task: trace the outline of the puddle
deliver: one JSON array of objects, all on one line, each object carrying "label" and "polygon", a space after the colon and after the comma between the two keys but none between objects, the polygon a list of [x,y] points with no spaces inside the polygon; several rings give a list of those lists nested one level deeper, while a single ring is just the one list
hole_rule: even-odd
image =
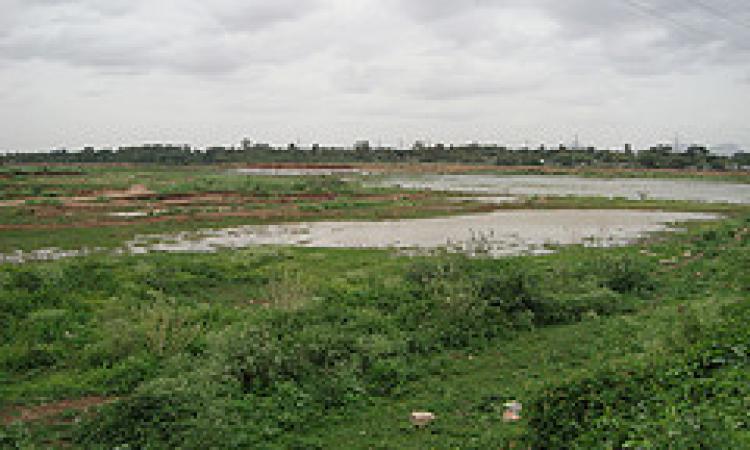
[{"label": "puddle", "polygon": [[106,214],[111,217],[122,218],[141,218],[156,215],[162,214],[166,212],[166,210],[157,209],[149,211],[131,211],[113,212]]},{"label": "puddle", "polygon": [[113,212],[108,214],[108,216],[112,217],[123,218],[134,218],[147,217],[149,213],[145,212],[139,211],[134,211],[132,212]]},{"label": "puddle", "polygon": [[387,186],[399,186],[411,189],[427,189],[444,191],[467,192],[508,196],[523,196],[540,195],[555,196],[616,197],[632,199],[686,200],[691,201],[736,203],[750,203],[750,184],[744,184],[697,180],[652,179],[634,178],[601,179],[570,176],[504,176],[482,175],[426,175],[420,176],[386,178],[382,183]]},{"label": "puddle", "polygon": [[338,174],[368,174],[368,173],[356,168],[247,168],[243,169],[238,169],[234,172],[244,175],[280,176],[326,176]]},{"label": "puddle", "polygon": [[[236,249],[262,245],[286,245],[310,247],[347,248],[396,248],[410,251],[446,247],[455,251],[496,256],[550,253],[550,246],[577,244],[602,247],[626,245],[648,233],[675,229],[670,224],[674,222],[716,219],[720,217],[712,214],[629,210],[510,210],[479,214],[437,218],[400,220],[373,222],[317,222],[265,225],[252,225],[222,229],[212,229],[172,234],[139,236],[113,252],[117,254],[140,254],[157,251],[168,252],[213,252],[223,249]],[[31,260],[47,260],[100,252],[100,249],[67,250],[45,249],[29,252],[0,253],[0,262],[20,263]]]},{"label": "puddle", "polygon": [[472,196],[470,197],[450,197],[449,200],[456,202],[476,202],[490,204],[503,204],[516,203],[520,202],[523,198],[512,196]]}]

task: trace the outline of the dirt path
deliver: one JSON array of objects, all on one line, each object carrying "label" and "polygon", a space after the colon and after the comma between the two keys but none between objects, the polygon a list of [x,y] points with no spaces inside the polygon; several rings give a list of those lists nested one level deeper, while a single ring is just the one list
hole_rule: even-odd
[{"label": "dirt path", "polygon": [[0,412],[0,422],[4,425],[8,425],[16,421],[28,422],[42,420],[50,420],[58,416],[67,411],[86,412],[91,408],[100,406],[111,403],[118,400],[118,397],[89,396],[77,399],[64,400],[31,406],[20,406],[9,408]]},{"label": "dirt path", "polygon": [[[51,230],[73,228],[89,228],[113,226],[126,226],[151,223],[172,222],[239,217],[262,219],[282,218],[290,220],[316,216],[334,218],[342,215],[339,210],[319,212],[304,212],[299,210],[296,203],[300,201],[317,202],[333,201],[342,196],[334,193],[299,193],[262,196],[231,192],[225,193],[194,193],[161,195],[158,200],[145,204],[121,197],[110,203],[87,203],[88,197],[76,197],[76,201],[70,201],[66,198],[62,198],[63,204],[59,206],[33,206],[35,218],[52,218],[71,215],[75,219],[67,222],[16,223],[0,224],[0,231],[25,230]],[[228,206],[240,206],[244,204],[264,205],[264,208],[250,210],[226,211],[222,210],[211,212],[195,211],[191,214],[178,214],[150,215],[148,211],[165,210],[175,206],[190,207],[198,207],[205,205],[217,207]],[[422,200],[430,197],[430,193],[354,194],[349,196],[353,202],[357,200],[375,202],[395,202],[403,200]],[[127,220],[113,220],[113,212],[126,208],[141,206],[143,217],[134,217]],[[13,207],[22,204],[25,200],[14,200]],[[94,212],[96,216],[79,214],[82,212]],[[10,202],[5,202],[0,202],[0,206],[11,206]],[[155,198],[157,194],[149,194]]]}]

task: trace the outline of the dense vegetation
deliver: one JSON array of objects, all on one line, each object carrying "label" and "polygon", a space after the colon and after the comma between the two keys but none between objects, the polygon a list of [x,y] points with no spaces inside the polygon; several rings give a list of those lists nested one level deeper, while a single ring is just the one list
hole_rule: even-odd
[{"label": "dense vegetation", "polygon": [[[750,428],[747,423],[747,411],[750,404],[750,372],[748,352],[750,333],[746,325],[750,319],[750,304],[746,301],[725,308],[710,330],[700,330],[698,317],[688,317],[684,328],[686,342],[667,358],[618,364],[543,391],[531,408],[531,441],[539,448],[588,448],[597,447],[620,448],[714,448],[737,449],[750,447]],[[682,314],[692,314],[689,309]]]},{"label": "dense vegetation", "polygon": [[[0,443],[21,448],[65,442],[84,447],[106,446],[207,448],[222,447],[332,448],[346,442],[348,448],[500,447],[523,443],[539,448],[598,445],[662,448],[667,439],[714,448],[748,443],[747,392],[748,243],[749,217],[739,217],[716,224],[691,225],[689,233],[660,238],[640,247],[609,249],[568,248],[555,255],[494,260],[447,254],[419,257],[396,256],[386,251],[295,249],[261,249],[205,255],[156,255],[81,258],[0,268],[0,358],[2,405],[29,404],[90,395],[109,396],[113,402],[92,413],[71,412],[73,420],[20,422],[3,427]],[[415,398],[439,414],[434,427],[412,430],[398,406]],[[523,401],[525,420],[517,425],[500,422],[502,402],[515,398]],[[466,376],[482,377],[481,361],[493,375],[479,383],[465,383]],[[513,357],[497,355],[507,350]]]},{"label": "dense vegetation", "polygon": [[57,151],[50,153],[8,153],[0,156],[0,165],[31,163],[146,163],[176,165],[227,163],[266,163],[287,162],[310,163],[372,162],[425,163],[459,163],[512,166],[595,167],[621,167],[650,169],[654,168],[732,170],[750,166],[750,154],[738,153],[731,156],[712,154],[704,147],[692,146],[684,152],[673,152],[669,146],[659,146],[639,151],[618,151],[587,149],[556,148],[512,149],[495,145],[427,145],[418,142],[410,149],[371,148],[368,143],[361,143],[352,149],[320,147],[316,145],[309,149],[303,149],[291,144],[286,148],[273,148],[267,145],[248,145],[241,147],[210,147],[204,150],[194,149],[188,146],[148,145],[137,147],[122,147],[116,150],[87,148],[80,151]]}]

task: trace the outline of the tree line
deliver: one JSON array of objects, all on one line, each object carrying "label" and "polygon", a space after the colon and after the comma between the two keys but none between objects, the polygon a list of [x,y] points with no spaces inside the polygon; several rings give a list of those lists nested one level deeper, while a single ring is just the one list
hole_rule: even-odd
[{"label": "tree line", "polygon": [[512,166],[593,167],[632,168],[654,169],[658,168],[712,170],[729,170],[746,169],[750,167],[750,154],[718,155],[701,146],[692,146],[683,152],[675,152],[670,146],[658,146],[634,152],[627,146],[625,151],[604,150],[591,147],[587,148],[545,147],[513,149],[495,145],[468,144],[464,145],[425,144],[418,142],[408,149],[375,148],[363,141],[350,148],[314,146],[307,148],[302,148],[294,144],[279,148],[264,144],[247,144],[237,147],[208,147],[202,150],[185,145],[151,144],[110,149],[96,149],[89,146],[77,151],[57,150],[42,153],[24,152],[0,154],[0,164],[7,165],[29,163],[148,163],[170,165],[210,164],[223,163],[356,163],[360,162],[425,163],[455,163]]}]

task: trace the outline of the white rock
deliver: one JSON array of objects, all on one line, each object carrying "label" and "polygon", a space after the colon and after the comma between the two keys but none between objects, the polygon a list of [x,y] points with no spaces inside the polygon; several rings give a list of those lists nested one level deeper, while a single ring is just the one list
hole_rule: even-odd
[{"label": "white rock", "polygon": [[415,426],[421,427],[427,425],[431,422],[435,420],[436,418],[435,414],[428,412],[412,412],[410,416],[410,422]]},{"label": "white rock", "polygon": [[503,416],[503,420],[506,422],[513,422],[521,420],[520,413],[522,409],[522,404],[517,401],[512,401],[504,404],[505,409]]}]

